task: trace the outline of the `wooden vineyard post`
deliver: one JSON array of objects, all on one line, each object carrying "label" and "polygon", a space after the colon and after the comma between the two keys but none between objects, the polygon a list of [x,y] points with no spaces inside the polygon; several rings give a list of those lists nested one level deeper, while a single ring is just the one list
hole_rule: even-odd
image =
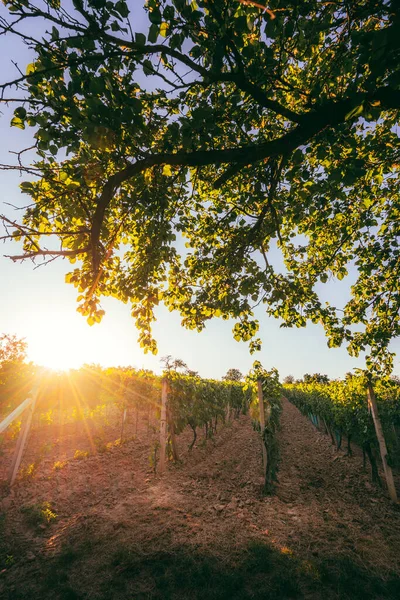
[{"label": "wooden vineyard post", "polygon": [[122,419],[121,432],[120,439],[122,444],[123,440],[124,426],[126,421],[127,411],[127,407],[125,407],[123,411]]},{"label": "wooden vineyard post", "polygon": [[10,486],[14,484],[19,468],[22,458],[26,442],[32,422],[32,419],[35,408],[38,392],[38,387],[34,387],[30,393],[30,396],[33,400],[26,412],[23,419],[23,423],[21,428],[9,473],[8,481]]},{"label": "wooden vineyard post", "polygon": [[392,501],[397,503],[398,500],[391,467],[387,464],[387,447],[378,411],[374,389],[371,382],[368,382],[367,390],[368,402],[372,415],[379,446],[382,461],[387,485],[390,497]]},{"label": "wooden vineyard post", "polygon": [[161,408],[160,429],[160,449],[159,474],[163,474],[165,470],[166,454],[166,444],[167,406],[167,379],[163,378],[162,381]]},{"label": "wooden vineyard post", "polygon": [[264,438],[265,424],[265,415],[263,394],[262,387],[262,383],[259,378],[257,382],[258,390],[258,396],[260,416],[261,436],[262,449],[263,463],[263,468],[264,478],[266,477],[267,467],[267,450],[265,444]]},{"label": "wooden vineyard post", "polygon": [[150,428],[150,416],[151,408],[149,403],[148,402],[147,419],[147,432],[149,432]]}]

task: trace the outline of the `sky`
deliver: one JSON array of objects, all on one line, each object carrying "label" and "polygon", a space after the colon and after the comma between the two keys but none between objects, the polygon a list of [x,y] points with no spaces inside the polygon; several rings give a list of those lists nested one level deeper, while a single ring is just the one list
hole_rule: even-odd
[{"label": "sky", "polygon": [[[247,344],[234,341],[232,334],[233,322],[216,319],[209,321],[205,330],[199,333],[182,329],[179,314],[169,312],[162,306],[158,307],[154,331],[159,350],[157,356],[145,355],[137,342],[137,332],[128,306],[109,298],[103,299],[102,306],[106,313],[101,323],[90,327],[82,316],[76,312],[76,288],[65,283],[65,274],[74,268],[66,260],[60,259],[39,268],[30,261],[13,263],[5,254],[18,254],[20,249],[17,243],[0,243],[0,333],[15,334],[28,342],[28,358],[38,364],[58,369],[77,368],[83,364],[100,364],[104,366],[128,366],[151,369],[161,373],[160,357],[168,355],[184,360],[191,369],[199,372],[202,377],[221,378],[229,368],[236,368],[246,374],[255,360],[260,360],[266,369],[276,367],[282,378],[290,374],[299,379],[306,373],[324,373],[333,378],[339,378],[352,369],[365,367],[363,357],[356,359],[349,357],[345,348],[328,349],[322,326],[311,324],[301,329],[280,328],[280,322],[264,313],[261,307],[254,312],[260,321],[260,337],[263,343],[262,352],[250,356]],[[34,129],[22,130],[9,127],[13,108],[2,105],[0,117],[0,164],[16,164],[16,157],[11,153],[32,145]],[[27,204],[27,196],[20,193],[19,183],[26,178],[15,171],[0,171],[0,213],[16,221],[21,215],[20,208]],[[19,75],[11,60],[16,61],[23,72],[32,58],[18,39],[2,37],[0,41],[0,54],[3,58],[0,74],[2,82]],[[340,282],[332,281],[321,288],[321,296],[333,305],[342,306],[355,273],[350,271],[350,277]],[[400,355],[400,341],[395,339],[391,349]],[[400,359],[396,356],[394,373],[400,375]],[[5,8],[0,4],[0,14],[5,14]]]}]

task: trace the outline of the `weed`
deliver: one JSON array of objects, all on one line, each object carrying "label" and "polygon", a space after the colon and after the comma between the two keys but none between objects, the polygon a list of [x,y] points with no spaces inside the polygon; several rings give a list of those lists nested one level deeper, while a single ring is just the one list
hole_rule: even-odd
[{"label": "weed", "polygon": [[27,480],[31,479],[35,476],[39,463],[37,462],[32,462],[32,463],[25,467],[20,470],[19,477],[23,480]]},{"label": "weed", "polygon": [[113,442],[110,442],[105,445],[107,451],[113,450],[111,449],[115,447],[119,447],[125,442],[123,442],[120,437]]},{"label": "weed", "polygon": [[53,470],[56,471],[58,471],[64,468],[68,463],[68,461],[56,461],[53,466]]},{"label": "weed", "polygon": [[49,525],[51,522],[57,518],[57,514],[55,512],[50,502],[44,501],[45,502],[25,506],[20,509],[22,513],[23,513],[28,524],[33,527],[37,527],[43,524]]},{"label": "weed", "polygon": [[54,414],[53,409],[50,408],[47,412],[45,412],[41,413],[40,418],[40,423],[44,425],[50,425],[53,423],[54,419]]},{"label": "weed", "polygon": [[74,456],[74,460],[83,460],[88,458],[90,453],[87,451],[76,450]]}]

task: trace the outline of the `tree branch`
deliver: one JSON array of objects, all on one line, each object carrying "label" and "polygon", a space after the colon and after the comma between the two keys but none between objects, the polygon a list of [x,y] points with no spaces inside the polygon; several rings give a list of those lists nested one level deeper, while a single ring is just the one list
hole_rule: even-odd
[{"label": "tree branch", "polygon": [[5,255],[6,257],[11,259],[14,263],[18,260],[24,260],[30,258],[35,258],[38,256],[52,256],[56,257],[60,256],[65,257],[72,256],[76,256],[90,251],[90,247],[89,246],[82,248],[76,250],[62,250],[58,251],[52,250],[39,250],[26,253],[22,255]]}]

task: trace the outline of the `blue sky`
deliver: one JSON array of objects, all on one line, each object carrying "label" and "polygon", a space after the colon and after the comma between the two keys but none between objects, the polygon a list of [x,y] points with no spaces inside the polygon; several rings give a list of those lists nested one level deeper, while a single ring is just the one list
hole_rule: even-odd
[{"label": "blue sky", "polygon": [[[18,244],[6,243],[0,246],[0,273],[1,277],[0,312],[0,333],[13,333],[27,340],[30,359],[41,364],[57,367],[77,367],[83,363],[99,363],[106,366],[125,365],[161,370],[160,357],[168,354],[183,359],[191,369],[197,370],[204,377],[220,378],[231,367],[239,368],[243,373],[247,372],[255,359],[260,360],[266,368],[276,367],[283,378],[290,373],[299,378],[305,373],[321,372],[335,378],[356,367],[363,367],[363,359],[350,359],[345,349],[328,349],[322,326],[309,324],[305,329],[281,329],[277,320],[267,317],[261,308],[255,313],[260,320],[260,336],[263,342],[263,350],[251,357],[246,344],[235,342],[231,332],[234,323],[216,319],[210,322],[201,334],[181,328],[179,315],[159,307],[154,332],[159,348],[158,356],[145,355],[136,342],[137,334],[128,306],[108,298],[102,302],[107,314],[101,324],[89,328],[85,319],[76,312],[76,289],[64,283],[65,274],[73,269],[67,261],[58,260],[48,265],[34,269],[32,262],[14,263],[3,255],[18,254]],[[33,129],[24,131],[8,127],[13,109],[2,106],[0,121],[0,163],[16,163],[15,156],[9,153],[32,145]],[[20,193],[18,185],[23,179],[18,172],[0,171],[1,183],[0,212],[16,220],[22,213],[10,207],[9,203],[19,207],[27,203],[27,197]],[[15,38],[0,38],[0,53],[3,57],[1,75],[2,81],[18,75],[10,59],[16,60],[23,71],[32,58]],[[345,302],[352,273],[347,281],[329,283],[321,289],[322,298],[340,306]],[[400,344],[398,340],[393,343],[393,351],[399,352]],[[395,359],[395,373],[400,374],[399,359]],[[2,5],[0,14],[6,11]]]}]

